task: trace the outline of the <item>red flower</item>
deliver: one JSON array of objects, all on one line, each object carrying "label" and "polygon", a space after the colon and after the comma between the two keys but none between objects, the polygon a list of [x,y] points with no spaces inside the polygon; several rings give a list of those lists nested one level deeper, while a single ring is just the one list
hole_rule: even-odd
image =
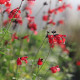
[{"label": "red flower", "polygon": [[29,42],[29,35],[22,37],[22,39],[27,39],[27,42]]},{"label": "red flower", "polygon": [[26,65],[28,62],[26,58],[28,58],[26,55],[25,57],[21,57],[20,59],[20,56],[17,60],[17,65],[22,65],[22,62],[20,61],[25,61]]},{"label": "red flower", "polygon": [[48,13],[51,14],[54,12],[54,9],[50,10],[49,9]]},{"label": "red flower", "polygon": [[22,65],[22,63],[20,57],[17,59],[17,65]]},{"label": "red flower", "polygon": [[77,10],[80,11],[80,6],[79,4]]},{"label": "red flower", "polygon": [[11,3],[7,2],[6,2],[5,6],[7,7],[11,7]]},{"label": "red flower", "polygon": [[64,24],[64,21],[63,20],[59,20],[58,23],[60,24]]},{"label": "red flower", "polygon": [[77,61],[76,64],[78,66],[80,66],[80,61]]},{"label": "red flower", "polygon": [[52,21],[54,20],[51,20],[47,23],[50,24],[51,24],[55,25],[56,23]]},{"label": "red flower", "polygon": [[0,4],[3,4],[8,1],[6,0],[0,0]]},{"label": "red flower", "polygon": [[32,22],[28,23],[28,27],[31,31],[35,32],[37,30],[37,26],[35,22],[31,23]]},{"label": "red flower", "polygon": [[15,9],[10,12],[8,17],[11,19],[14,18],[20,18],[20,15],[21,11],[17,9],[20,9],[18,8]]},{"label": "red flower", "polygon": [[54,34],[52,35],[48,35],[48,39],[50,44],[50,47],[53,48],[55,44],[61,45],[59,44],[65,44],[65,38],[63,38],[67,36],[65,35],[58,34]]},{"label": "red flower", "polygon": [[9,14],[10,14],[11,10],[12,9],[8,8],[4,11],[7,12]]},{"label": "red flower", "polygon": [[43,21],[47,21],[48,20],[48,16],[46,15],[43,16]]},{"label": "red flower", "polygon": [[59,66],[54,66],[50,68],[51,72],[54,73],[61,71],[60,70]]},{"label": "red flower", "polygon": [[39,58],[38,62],[37,63],[38,65],[42,65],[43,63],[43,59]]},{"label": "red flower", "polygon": [[12,41],[16,40],[14,39],[19,39],[16,35],[16,34],[15,32],[12,36]]},{"label": "red flower", "polygon": [[26,58],[29,58],[26,56],[25,57],[21,57],[22,62],[23,61],[25,61],[26,65],[28,62]]}]

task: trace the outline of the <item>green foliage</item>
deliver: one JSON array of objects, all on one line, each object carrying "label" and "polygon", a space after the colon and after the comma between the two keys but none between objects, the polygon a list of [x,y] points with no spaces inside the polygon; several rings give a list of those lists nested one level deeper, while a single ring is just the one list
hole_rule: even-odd
[{"label": "green foliage", "polygon": [[[61,48],[59,46],[55,46],[54,48],[50,50],[50,52],[49,51],[50,47],[49,46],[48,39],[46,38],[45,40],[46,35],[42,32],[39,32],[38,36],[37,34],[36,36],[30,33],[28,34],[32,36],[28,37],[30,38],[30,42],[29,43],[25,40],[13,40],[15,41],[11,42],[11,37],[12,33],[5,28],[3,28],[0,32],[0,46],[1,44],[0,49],[0,74],[1,72],[0,76],[1,80],[24,80],[22,79],[27,80],[37,80],[35,79],[45,80],[49,79],[56,80],[71,80],[71,79],[73,75],[70,73],[73,73],[75,71],[75,67],[73,63],[72,62],[72,57],[71,59],[67,53],[63,53]],[[26,56],[30,57],[28,59],[28,64],[23,63],[22,65],[17,67],[16,61],[18,57],[24,57],[22,56]],[[49,69],[50,67],[55,66],[59,64],[61,71],[56,73],[57,74],[52,74],[50,70]],[[46,62],[44,64],[44,65],[39,67],[39,69],[38,68],[37,64],[37,60],[42,57],[44,62],[47,55],[48,55],[48,51],[50,53],[49,55]],[[32,65],[34,60],[34,58],[37,53],[37,56],[34,65]],[[9,42],[7,45],[4,44],[6,40]],[[16,34],[19,35],[21,37],[23,37],[21,36],[26,34],[24,34],[20,35],[21,34]],[[40,68],[41,68],[41,69],[37,75],[37,72]],[[37,52],[40,47],[39,53],[38,51],[38,55]],[[71,49],[70,51],[75,51]],[[41,44],[42,46],[40,49]],[[75,46],[75,44],[72,45]],[[43,46],[42,44],[43,42]]]}]

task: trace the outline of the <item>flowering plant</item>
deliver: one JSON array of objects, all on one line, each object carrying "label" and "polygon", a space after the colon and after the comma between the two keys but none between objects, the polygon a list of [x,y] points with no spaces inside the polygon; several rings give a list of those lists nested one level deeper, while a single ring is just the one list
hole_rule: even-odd
[{"label": "flowering plant", "polygon": [[[15,8],[16,9],[11,9],[11,4],[10,0],[0,0],[0,12],[1,16],[0,33],[0,72],[1,72],[0,77],[1,80],[50,80],[51,77],[51,80],[69,80],[73,77],[73,73],[75,72],[74,68],[75,66],[80,67],[80,63],[79,59],[76,59],[76,61],[72,62],[72,57],[70,57],[71,50],[72,49],[68,47],[67,40],[66,41],[67,36],[61,33],[61,34],[56,30],[54,30],[54,27],[59,26],[65,25],[65,21],[62,19],[57,20],[59,21],[55,21],[55,17],[60,13],[62,13],[68,8],[72,9],[72,7],[71,5],[64,2],[62,1],[64,0],[57,0],[59,1],[55,4],[57,5],[61,3],[62,3],[61,5],[55,8],[51,9],[52,1],[52,0],[48,3],[47,1],[43,3],[43,4],[40,10],[34,15],[33,14],[33,8],[35,5],[37,0],[21,0],[20,6]],[[36,20],[36,18],[39,14],[43,7],[47,6],[50,5],[48,11],[43,13],[42,20],[45,24],[45,26],[41,29],[43,30],[39,30],[38,24]],[[26,20],[27,24],[25,24],[26,26],[25,31],[23,28],[24,23],[24,19]],[[25,5],[23,7],[22,5],[24,1],[25,1]],[[5,15],[7,15],[7,19],[5,21]],[[80,7],[78,5],[78,12]],[[22,15],[20,14],[24,14],[24,16]],[[77,65],[74,65],[75,64]]]}]

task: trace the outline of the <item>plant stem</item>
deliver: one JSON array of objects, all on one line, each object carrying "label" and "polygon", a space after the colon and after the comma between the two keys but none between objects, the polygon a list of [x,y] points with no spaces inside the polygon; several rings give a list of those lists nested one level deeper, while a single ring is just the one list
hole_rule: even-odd
[{"label": "plant stem", "polygon": [[37,77],[40,71],[46,62],[48,57],[50,53],[50,48],[47,56],[45,59],[45,60],[43,64],[37,72],[36,75],[37,73],[36,77]]},{"label": "plant stem", "polygon": [[15,77],[16,75],[16,80],[18,80],[18,64],[16,70],[16,74]]},{"label": "plant stem", "polygon": [[[47,37],[45,37],[42,43],[35,56],[33,61],[35,64],[35,60],[39,52],[43,45],[46,38]],[[33,67],[33,62],[32,65]]]}]

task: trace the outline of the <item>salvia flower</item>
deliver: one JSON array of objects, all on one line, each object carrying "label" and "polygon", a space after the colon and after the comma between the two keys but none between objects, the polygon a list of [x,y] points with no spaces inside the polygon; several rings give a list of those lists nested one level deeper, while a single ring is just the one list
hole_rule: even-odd
[{"label": "salvia flower", "polygon": [[22,63],[20,57],[17,59],[17,65],[22,65]]},{"label": "salvia flower", "polygon": [[77,10],[80,11],[80,6],[79,4]]},{"label": "salvia flower", "polygon": [[0,4],[4,4],[6,2],[11,0],[0,0]]},{"label": "salvia flower", "polygon": [[18,9],[20,8],[15,8],[17,9],[12,10],[10,13],[8,17],[11,19],[14,18],[20,18],[20,13],[22,12]]},{"label": "salvia flower", "polygon": [[48,35],[48,39],[50,44],[50,47],[53,48],[55,44],[65,44],[65,39],[66,35],[56,34],[52,34],[54,35]]},{"label": "salvia flower", "polygon": [[39,58],[38,62],[37,63],[38,65],[42,65],[43,63],[43,59]]},{"label": "salvia flower", "polygon": [[61,71],[60,70],[59,66],[57,65],[58,66],[54,66],[50,68],[51,72],[54,73]]},{"label": "salvia flower", "polygon": [[20,39],[27,39],[27,42],[29,42],[29,35],[23,37]]},{"label": "salvia flower", "polygon": [[7,2],[6,2],[5,6],[7,7],[11,7],[11,3]]},{"label": "salvia flower", "polygon": [[14,39],[19,39],[16,35],[16,31],[13,35],[12,33],[12,41],[16,40]]},{"label": "salvia flower", "polygon": [[77,61],[76,64],[78,66],[80,66],[80,61]]},{"label": "salvia flower", "polygon": [[43,21],[48,21],[48,15],[44,15],[43,17]]},{"label": "salvia flower", "polygon": [[5,11],[6,12],[9,14],[11,11],[11,9],[10,8],[6,8]]},{"label": "salvia flower", "polygon": [[17,65],[22,65],[22,61],[25,61],[26,65],[28,62],[26,58],[28,58],[26,55],[25,57],[21,57],[20,59],[20,56],[17,60]]},{"label": "salvia flower", "polygon": [[37,25],[34,21],[33,23],[31,22],[28,23],[28,28],[32,31],[33,31],[36,36],[37,32],[37,30],[36,32],[37,28]]}]

